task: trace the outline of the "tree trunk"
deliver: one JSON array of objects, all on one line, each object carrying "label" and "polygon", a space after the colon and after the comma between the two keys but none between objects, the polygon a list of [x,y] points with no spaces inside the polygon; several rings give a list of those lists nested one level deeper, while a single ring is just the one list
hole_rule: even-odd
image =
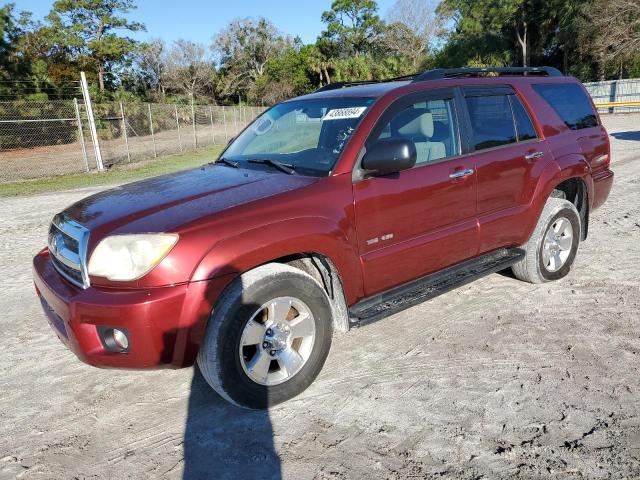
[{"label": "tree trunk", "polygon": [[325,67],[324,70],[325,77],[327,84],[330,84],[331,82],[331,80],[327,69]]},{"label": "tree trunk", "polygon": [[516,29],[517,39],[520,45],[522,52],[522,61],[523,67],[529,67],[529,60],[528,37],[528,26],[526,21],[523,21],[523,31],[522,36],[520,32],[520,27],[516,25]]},{"label": "tree trunk", "polygon": [[603,59],[601,58],[598,62],[598,66],[597,68],[599,81],[605,81],[606,77],[606,72],[605,63]]},{"label": "tree trunk", "polygon": [[525,61],[526,65],[524,66],[531,66],[531,48],[530,50],[528,31],[527,25],[525,22],[525,50],[526,48]]},{"label": "tree trunk", "polygon": [[101,63],[99,63],[98,70],[98,76],[99,86],[100,92],[104,92],[105,88],[104,78],[105,72],[104,65]]},{"label": "tree trunk", "polygon": [[[99,86],[100,92],[104,92],[105,89],[104,80],[105,69],[103,60],[98,59],[98,76]],[[98,28],[96,34],[96,42],[100,42],[105,29],[105,25],[101,23]]]}]

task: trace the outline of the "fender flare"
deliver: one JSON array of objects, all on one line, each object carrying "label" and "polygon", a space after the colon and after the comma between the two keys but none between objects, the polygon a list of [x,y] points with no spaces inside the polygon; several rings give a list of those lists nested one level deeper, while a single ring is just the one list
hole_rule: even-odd
[{"label": "fender flare", "polygon": [[283,258],[303,254],[314,253],[327,258],[334,265],[341,280],[345,299],[348,305],[363,295],[363,285],[362,272],[356,245],[349,237],[355,238],[355,230],[344,231],[337,223],[323,217],[310,216],[290,218],[254,227],[250,229],[222,239],[215,243],[203,257],[191,275],[191,281],[200,281],[225,276],[232,279],[245,272],[264,264],[276,261]]},{"label": "fender flare", "polygon": [[530,204],[527,208],[533,213],[529,218],[526,224],[526,239],[530,238],[539,219],[546,202],[558,185],[569,179],[576,178],[582,180],[586,186],[587,204],[588,210],[591,206],[593,189],[593,181],[591,177],[591,167],[583,155],[579,154],[568,154],[560,157],[551,162],[545,167],[538,180],[535,191]]}]

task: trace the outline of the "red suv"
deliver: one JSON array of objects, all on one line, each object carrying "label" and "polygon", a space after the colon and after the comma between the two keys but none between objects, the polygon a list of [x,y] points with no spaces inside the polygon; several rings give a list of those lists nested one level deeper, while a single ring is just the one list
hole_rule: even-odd
[{"label": "red suv", "polygon": [[535,284],[560,279],[570,272],[580,241],[587,237],[590,212],[606,200],[612,185],[608,136],[586,91],[578,81],[550,68],[439,69],[392,81],[333,83],[313,93],[275,105],[259,117],[228,145],[217,162],[204,167],[130,184],[86,198],[53,218],[47,247],[34,258],[35,286],[54,332],[80,359],[94,366],[121,368],[187,367],[197,362],[208,383],[224,398],[243,407],[262,408],[291,398],[309,386],[324,365],[334,330],[344,331],[394,313],[489,273],[511,267],[516,277]]}]

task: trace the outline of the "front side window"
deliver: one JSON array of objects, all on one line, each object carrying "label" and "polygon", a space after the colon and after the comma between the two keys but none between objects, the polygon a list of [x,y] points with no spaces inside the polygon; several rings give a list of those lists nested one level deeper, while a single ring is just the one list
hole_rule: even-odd
[{"label": "front side window", "polygon": [[331,171],[351,136],[369,108],[374,103],[375,98],[326,98],[324,99],[296,100],[279,104],[267,111],[253,122],[224,152],[224,158],[249,165],[251,161],[270,160],[289,165],[298,173],[324,177]]},{"label": "front side window", "polygon": [[442,99],[417,102],[407,107],[395,115],[383,128],[376,140],[381,140],[389,138],[403,138],[413,141],[416,147],[417,155],[416,164],[423,164],[459,155],[460,149],[457,119],[455,113],[454,103],[452,99]]},{"label": "front side window", "polygon": [[565,84],[537,84],[533,85],[533,89],[550,105],[570,129],[575,130],[593,127],[598,125],[597,117],[592,105],[583,89],[579,85],[571,83]]},{"label": "front side window", "polygon": [[490,96],[481,96],[467,97],[466,101],[470,118],[472,130],[472,146],[474,150],[481,150],[509,144],[517,142],[517,138],[513,116],[509,99],[507,95],[492,95]]}]

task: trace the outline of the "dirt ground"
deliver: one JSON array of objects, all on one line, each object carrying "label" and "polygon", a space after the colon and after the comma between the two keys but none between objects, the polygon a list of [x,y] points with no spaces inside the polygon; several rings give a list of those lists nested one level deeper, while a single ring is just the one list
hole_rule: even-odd
[{"label": "dirt ground", "polygon": [[543,478],[640,479],[640,114],[604,117],[613,140],[613,167],[617,178],[609,201],[591,216],[590,238],[581,246],[573,273],[558,283],[534,286],[498,273],[377,323],[336,337],[327,364],[316,382],[302,395],[267,412],[249,412],[230,406],[213,393],[195,370],[143,372],[104,371],[84,365],[62,346],[45,321],[31,284],[30,259],[45,242],[48,221],[57,210],[97,189],[0,200],[0,270],[4,272],[0,324],[0,479],[143,478],[275,478],[298,479],[386,478],[441,478],[458,479]]}]

